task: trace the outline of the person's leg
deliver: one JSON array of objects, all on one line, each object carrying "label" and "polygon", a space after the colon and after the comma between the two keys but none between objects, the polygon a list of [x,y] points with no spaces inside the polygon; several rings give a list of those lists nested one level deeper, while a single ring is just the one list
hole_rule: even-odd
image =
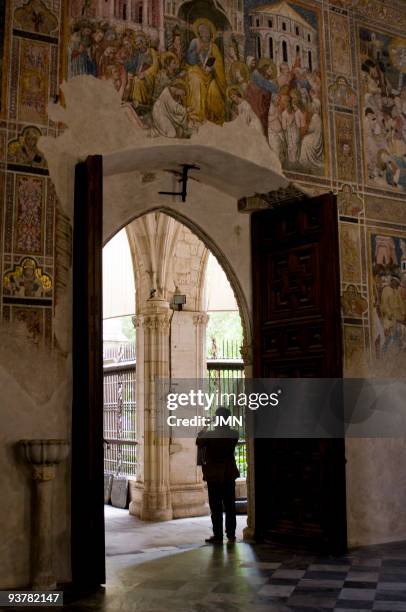
[{"label": "person's leg", "polygon": [[235,499],[235,480],[226,480],[223,486],[223,497],[225,513],[225,520],[226,532],[228,539],[234,539],[236,530],[236,522]]},{"label": "person's leg", "polygon": [[222,483],[209,482],[207,483],[208,489],[208,496],[212,522],[214,538],[217,539],[222,540],[223,536],[223,518],[222,495]]}]

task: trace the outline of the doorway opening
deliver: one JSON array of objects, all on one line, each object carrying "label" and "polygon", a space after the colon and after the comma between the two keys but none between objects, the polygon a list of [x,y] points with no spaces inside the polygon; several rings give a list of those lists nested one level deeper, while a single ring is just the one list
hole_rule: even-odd
[{"label": "doorway opening", "polygon": [[[247,224],[232,225],[236,214],[232,198],[221,202],[209,218],[203,203],[184,216],[175,208],[147,207],[126,229],[132,249],[136,282],[136,360],[140,384],[136,385],[136,415],[144,420],[136,426],[144,435],[137,438],[137,463],[143,476],[132,486],[129,512],[143,521],[165,521],[191,515],[204,506],[204,488],[193,456],[194,471],[188,471],[191,449],[196,451],[193,439],[189,448],[176,440],[162,438],[157,442],[152,385],[157,377],[165,377],[202,372],[206,365],[203,337],[206,333],[207,315],[201,307],[203,266],[180,266],[179,279],[174,278],[172,262],[185,263],[185,245],[175,249],[182,223],[203,246],[211,249],[226,272],[237,298],[244,329],[244,354],[256,377],[340,377],[342,372],[339,296],[337,209],[334,195],[326,194],[313,198],[301,198],[273,206],[264,195],[263,204],[270,209],[256,211],[251,218],[251,238],[246,234]],[[103,493],[102,348],[101,268],[103,207],[101,156],[92,156],[76,167],[74,235],[74,292],[72,447],[72,575],[74,583],[103,584],[105,580]],[[250,480],[250,520],[249,529],[257,541],[277,538],[294,544],[300,540],[321,546],[327,553],[345,550],[345,458],[343,441],[319,439],[316,454],[307,443],[300,455],[295,439],[280,447],[262,437],[250,450],[250,476],[255,475]],[[310,462],[313,486],[310,491],[303,486],[303,497],[297,498],[295,482],[303,482]],[[175,294],[183,298],[186,293],[190,289],[189,307],[174,313],[170,306]],[[234,245],[232,249],[218,218],[222,213],[231,223]],[[252,314],[248,307],[247,295],[251,287],[252,282]],[[177,362],[171,353],[175,345],[180,349]],[[278,503],[269,505],[269,488]],[[249,354],[252,322],[253,362]],[[251,249],[245,258],[241,256],[244,245]],[[316,542],[311,536],[315,529],[320,536]],[[186,472],[193,476],[185,482]]]},{"label": "doorway opening", "polygon": [[[155,440],[149,438],[148,411],[154,408],[153,389],[148,387],[147,379],[160,373],[175,379],[193,379],[208,378],[211,387],[227,391],[244,379],[244,362],[241,355],[243,328],[237,302],[232,287],[221,265],[200,238],[181,222],[162,212],[153,212],[137,218],[116,234],[103,248],[103,298],[104,484],[106,554],[108,558],[126,555],[162,555],[163,551],[202,545],[211,531],[206,485],[202,480],[201,468],[196,465],[196,448],[194,439],[171,440],[163,455],[157,457],[154,451]],[[237,536],[240,540],[247,520],[247,459],[245,429],[242,425],[235,454],[241,477],[236,482]],[[158,515],[153,501],[146,502],[146,481],[154,478],[153,468],[158,460],[166,478],[164,484],[170,499],[166,516]],[[158,301],[162,310],[158,326],[151,318],[150,305]],[[180,311],[170,307],[175,295],[182,295],[185,301]],[[153,349],[162,344],[159,356]]]}]

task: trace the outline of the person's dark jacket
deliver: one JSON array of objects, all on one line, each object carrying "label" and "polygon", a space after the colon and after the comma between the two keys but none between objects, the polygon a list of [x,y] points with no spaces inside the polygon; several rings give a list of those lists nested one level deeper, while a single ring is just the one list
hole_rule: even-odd
[{"label": "person's dark jacket", "polygon": [[234,430],[226,426],[210,431],[205,431],[199,432],[196,442],[198,448],[198,452],[201,462],[204,480],[212,482],[223,482],[226,480],[235,480],[240,474],[236,464],[234,453],[239,437],[238,431]]}]

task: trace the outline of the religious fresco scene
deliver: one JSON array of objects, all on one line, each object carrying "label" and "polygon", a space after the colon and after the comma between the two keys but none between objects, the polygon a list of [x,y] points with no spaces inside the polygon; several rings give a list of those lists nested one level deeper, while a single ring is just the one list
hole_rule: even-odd
[{"label": "religious fresco scene", "polygon": [[393,37],[362,28],[359,32],[360,44],[360,59],[362,83],[362,111],[364,136],[366,173],[367,181],[383,187],[405,192],[406,186],[406,38]]},{"label": "religious fresco scene", "polygon": [[373,306],[372,320],[373,342],[376,358],[383,358],[392,352],[397,353],[406,349],[406,235],[402,237],[382,234],[370,234],[371,243]]},{"label": "religious fresco scene", "polygon": [[189,138],[206,120],[220,125],[239,116],[249,125],[263,134],[285,169],[316,175],[324,174],[323,102],[320,67],[319,26],[316,12],[287,1],[262,3],[255,0],[235,0],[223,3],[204,0],[185,2],[87,0],[72,2],[68,76],[88,75],[111,81],[139,126],[149,130],[151,136],[163,136],[171,138]]}]

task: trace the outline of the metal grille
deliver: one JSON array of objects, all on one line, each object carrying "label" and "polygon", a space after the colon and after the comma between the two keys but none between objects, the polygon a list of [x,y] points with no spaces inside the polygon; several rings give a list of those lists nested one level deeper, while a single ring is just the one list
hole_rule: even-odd
[{"label": "metal grille", "polygon": [[[206,361],[209,381],[209,388],[210,392],[231,393],[240,393],[244,391],[244,365],[241,356],[240,347],[238,341],[225,340],[218,346],[213,337],[209,351],[209,355]],[[247,473],[247,463],[245,433],[245,420],[239,430],[239,441],[236,447],[235,454],[237,465],[239,469],[241,477],[246,477]],[[244,416],[244,410],[240,406],[229,406],[233,416]]]},{"label": "metal grille", "polygon": [[104,470],[106,474],[112,474],[116,476],[122,476],[135,477],[137,472],[137,462],[136,401],[135,394],[136,388],[135,343],[129,343],[114,347],[104,347]]}]

